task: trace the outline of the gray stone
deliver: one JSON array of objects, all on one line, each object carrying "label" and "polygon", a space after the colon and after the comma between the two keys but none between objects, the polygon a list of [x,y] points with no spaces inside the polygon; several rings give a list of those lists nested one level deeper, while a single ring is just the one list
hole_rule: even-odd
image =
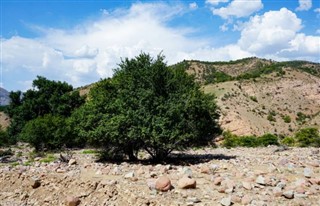
[{"label": "gray stone", "polygon": [[187,200],[187,202],[196,203],[198,203],[202,201],[196,197],[188,197]]},{"label": "gray stone", "polygon": [[265,185],[265,178],[263,176],[259,175],[256,179],[256,183],[261,185]]},{"label": "gray stone", "polygon": [[287,198],[288,199],[293,199],[294,197],[294,191],[292,190],[288,190],[283,192],[283,196]]},{"label": "gray stone", "polygon": [[313,172],[312,169],[308,168],[304,168],[304,176],[307,178],[311,178]]},{"label": "gray stone", "polygon": [[231,204],[231,197],[226,197],[228,198],[223,198],[220,202],[221,205],[226,206],[230,206]]},{"label": "gray stone", "polygon": [[134,171],[132,171],[124,175],[125,180],[126,179],[130,179],[134,177],[135,177],[135,175]]}]

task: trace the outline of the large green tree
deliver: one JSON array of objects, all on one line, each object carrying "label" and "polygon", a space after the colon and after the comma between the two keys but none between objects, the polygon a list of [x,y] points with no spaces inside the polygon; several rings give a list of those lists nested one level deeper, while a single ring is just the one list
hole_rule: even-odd
[{"label": "large green tree", "polygon": [[[55,81],[49,80],[43,77],[39,76],[33,82],[33,88],[28,90],[23,93],[21,91],[11,92],[10,97],[11,101],[6,111],[10,118],[11,122],[8,132],[11,142],[13,142],[18,139],[21,132],[29,121],[44,117],[46,115],[58,116],[62,118],[66,118],[69,117],[74,109],[82,105],[85,101],[85,97],[81,97],[78,91],[74,91],[72,86],[65,82]],[[24,130],[24,136],[27,137],[27,131],[32,135],[30,132],[39,133],[39,131],[34,130],[41,127],[31,127],[31,122],[26,130]],[[50,118],[51,120],[60,120],[60,118]],[[49,118],[44,118],[45,122],[49,123],[51,122],[46,120]],[[25,137],[24,140],[28,140]]]},{"label": "large green tree", "polygon": [[124,59],[116,70],[112,79],[106,79],[99,82],[91,91],[89,95],[89,101],[81,108],[73,114],[74,125],[80,138],[84,138],[88,137],[91,143],[102,146],[112,154],[122,154],[126,155],[131,159],[135,159],[137,153],[140,149],[144,149],[155,159],[160,160],[164,158],[172,151],[178,149],[183,149],[194,145],[212,140],[214,136],[219,130],[217,122],[218,116],[217,109],[213,96],[207,95],[202,92],[199,85],[195,82],[193,77],[188,75],[183,69],[175,68],[169,68],[164,61],[164,57],[160,54],[155,60],[149,55],[144,53],[132,59]]}]

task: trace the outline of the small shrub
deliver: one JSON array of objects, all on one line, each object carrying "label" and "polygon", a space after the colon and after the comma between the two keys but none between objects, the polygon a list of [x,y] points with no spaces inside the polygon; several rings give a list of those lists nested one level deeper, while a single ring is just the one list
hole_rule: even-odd
[{"label": "small shrub", "polygon": [[266,134],[258,138],[258,145],[261,146],[275,145],[279,145],[278,138],[276,135],[270,134]]},{"label": "small shrub", "polygon": [[56,160],[56,157],[52,154],[47,154],[45,158],[41,159],[40,162],[44,163],[48,163],[52,162]]},{"label": "small shrub", "polygon": [[97,154],[100,152],[96,150],[94,150],[88,149],[90,150],[85,150],[81,153],[84,154]]},{"label": "small shrub", "polygon": [[239,138],[239,146],[246,147],[255,147],[259,146],[257,137],[253,136],[243,136]]},{"label": "small shrub", "polygon": [[291,120],[290,116],[286,115],[283,117],[284,122],[286,123],[290,123],[291,121]]},{"label": "small shrub", "polygon": [[236,135],[234,135],[229,131],[225,131],[227,132],[223,132],[223,134],[224,140],[222,145],[225,147],[229,148],[238,146],[238,139]]},{"label": "small shrub", "polygon": [[292,137],[286,136],[288,137],[286,137],[280,142],[283,144],[289,146],[294,146],[295,144],[295,139]]},{"label": "small shrub", "polygon": [[257,97],[253,96],[250,96],[250,99],[255,102],[258,102]]},{"label": "small shrub", "polygon": [[303,129],[302,129],[295,134],[295,138],[297,142],[298,146],[303,147],[313,146],[316,147],[320,147],[320,135],[318,129],[314,128],[305,128]]}]

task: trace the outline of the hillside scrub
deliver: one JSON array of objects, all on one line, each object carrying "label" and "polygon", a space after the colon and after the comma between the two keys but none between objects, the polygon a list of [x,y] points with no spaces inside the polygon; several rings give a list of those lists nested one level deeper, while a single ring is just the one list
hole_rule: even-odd
[{"label": "hillside scrub", "polygon": [[107,152],[103,155],[108,158],[120,158],[129,157],[130,161],[136,159],[139,150],[145,150],[156,160],[163,160],[172,150],[180,150],[203,143],[207,143],[220,131],[216,120],[218,119],[217,107],[213,96],[204,94],[200,89],[200,86],[194,81],[194,77],[190,76],[182,69],[168,67],[164,62],[164,57],[160,54],[155,60],[147,54],[142,54],[132,59],[127,59],[123,60],[115,71],[113,78],[103,80],[96,84],[91,90],[89,94],[89,101],[75,112],[71,117],[77,134],[79,139],[87,139],[90,144],[103,148]]}]

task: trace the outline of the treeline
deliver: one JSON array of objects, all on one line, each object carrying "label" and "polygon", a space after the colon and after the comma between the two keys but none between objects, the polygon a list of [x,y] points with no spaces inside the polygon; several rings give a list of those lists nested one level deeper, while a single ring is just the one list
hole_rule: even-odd
[{"label": "treeline", "polygon": [[23,93],[19,91],[10,93],[11,103],[5,110],[11,119],[11,123],[3,138],[0,138],[0,144],[13,144],[19,141],[30,143],[36,151],[55,150],[67,147],[83,147],[89,145],[101,149],[106,158],[136,159],[139,151],[143,150],[147,152],[156,160],[163,160],[172,150],[178,150],[209,143],[220,130],[217,122],[219,115],[213,96],[204,94],[197,83],[182,69],[174,69],[167,66],[162,55],[153,58],[147,54],[141,54],[135,58],[122,60],[115,72],[113,78],[101,80],[90,91],[87,97],[81,95],[65,82],[53,81],[40,77],[33,81],[33,88]]}]

